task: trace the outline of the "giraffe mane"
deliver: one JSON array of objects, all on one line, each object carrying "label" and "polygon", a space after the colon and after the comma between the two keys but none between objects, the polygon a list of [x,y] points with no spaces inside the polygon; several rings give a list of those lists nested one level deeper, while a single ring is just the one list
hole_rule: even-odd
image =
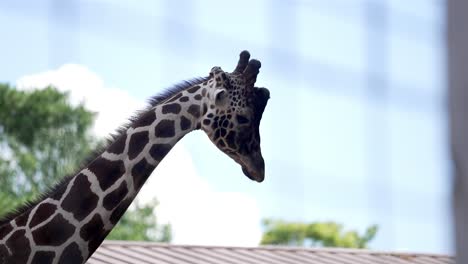
[{"label": "giraffe mane", "polygon": [[47,190],[39,195],[35,198],[25,202],[17,208],[15,208],[3,215],[0,215],[0,227],[5,224],[6,224],[18,216],[26,212],[48,197],[49,197],[58,192],[61,192],[68,184],[72,178],[98,156],[102,154],[111,144],[126,132],[126,131],[139,117],[150,109],[162,103],[182,91],[194,85],[199,84],[209,79],[209,77],[198,77],[180,82],[165,90],[159,94],[149,98],[147,107],[138,111],[125,123],[118,128],[115,132],[110,134],[105,143],[98,147],[88,155],[88,157],[83,160],[75,171],[58,180],[58,182],[47,188]]}]

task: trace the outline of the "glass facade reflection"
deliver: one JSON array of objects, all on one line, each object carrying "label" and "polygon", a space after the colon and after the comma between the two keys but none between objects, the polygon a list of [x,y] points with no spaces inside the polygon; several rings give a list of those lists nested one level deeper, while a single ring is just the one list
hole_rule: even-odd
[{"label": "glass facade reflection", "polygon": [[50,70],[70,62],[86,65],[110,85],[130,92],[142,100],[180,80],[207,74],[213,64],[231,65],[241,50],[248,49],[263,65],[258,83],[269,88],[272,94],[262,125],[263,150],[267,165],[266,182],[256,186],[240,178],[238,167],[211,146],[201,132],[186,138],[183,143],[191,153],[198,171],[218,192],[244,192],[257,199],[262,216],[303,221],[332,220],[360,230],[372,224],[379,224],[380,230],[371,245],[372,249],[405,250],[439,253],[451,253],[451,237],[449,231],[449,174],[446,133],[446,119],[443,2],[435,0],[404,1],[400,0],[338,0],[322,1],[312,0],[232,1],[226,2],[198,0],[124,1],[0,1],[0,24],[9,26],[0,27],[0,54],[6,64],[1,66],[0,82],[14,82],[23,75]]}]

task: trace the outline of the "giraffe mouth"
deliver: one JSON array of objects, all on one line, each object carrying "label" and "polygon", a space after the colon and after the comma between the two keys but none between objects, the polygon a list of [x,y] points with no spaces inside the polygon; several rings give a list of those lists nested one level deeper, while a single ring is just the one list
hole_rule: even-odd
[{"label": "giraffe mouth", "polygon": [[242,169],[243,172],[249,179],[254,181],[261,182],[264,180],[264,174],[258,174],[256,175],[250,172],[247,168],[243,166]]},{"label": "giraffe mouth", "polygon": [[264,180],[265,172],[264,170],[265,166],[263,158],[260,153],[256,155],[252,155],[254,156],[244,159],[240,162],[241,164],[243,173],[251,180],[258,182],[262,182]]}]

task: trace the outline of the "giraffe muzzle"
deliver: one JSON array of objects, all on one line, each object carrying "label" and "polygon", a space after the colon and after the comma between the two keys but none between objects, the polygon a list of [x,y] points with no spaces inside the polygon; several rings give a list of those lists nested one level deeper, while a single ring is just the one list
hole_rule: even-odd
[{"label": "giraffe muzzle", "polygon": [[264,180],[265,174],[265,165],[264,160],[261,154],[258,153],[247,157],[246,158],[242,158],[241,164],[243,173],[250,179],[254,181],[261,182]]}]

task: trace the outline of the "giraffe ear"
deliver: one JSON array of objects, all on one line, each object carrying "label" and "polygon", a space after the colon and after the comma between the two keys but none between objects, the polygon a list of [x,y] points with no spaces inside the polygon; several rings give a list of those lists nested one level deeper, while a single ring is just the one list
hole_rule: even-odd
[{"label": "giraffe ear", "polygon": [[254,87],[254,104],[255,118],[255,122],[259,125],[265,108],[270,97],[270,93],[268,89],[261,87],[263,88]]},{"label": "giraffe ear", "polygon": [[220,89],[215,92],[215,105],[218,107],[222,107],[226,106],[227,102],[227,91],[224,89]]}]

